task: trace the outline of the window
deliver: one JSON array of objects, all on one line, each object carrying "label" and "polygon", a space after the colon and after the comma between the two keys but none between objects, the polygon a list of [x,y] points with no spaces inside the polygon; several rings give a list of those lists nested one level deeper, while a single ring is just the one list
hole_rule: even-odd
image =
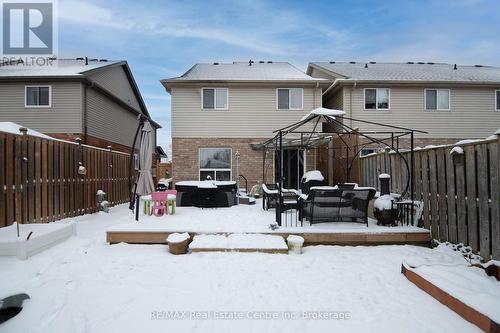
[{"label": "window", "polygon": [[373,148],[365,148],[361,149],[360,157],[361,156],[365,156],[371,154],[375,152],[375,149]]},{"label": "window", "polygon": [[303,88],[277,88],[277,110],[303,110]]},{"label": "window", "polygon": [[208,177],[213,180],[222,181],[231,180],[231,166],[232,154],[230,148],[200,148],[199,153],[199,180],[206,180]]},{"label": "window", "polygon": [[25,107],[51,107],[51,86],[25,86]]},{"label": "window", "polygon": [[425,110],[450,110],[450,89],[425,89]]},{"label": "window", "polygon": [[228,88],[202,88],[202,109],[228,110]]},{"label": "window", "polygon": [[500,111],[500,90],[496,90],[495,92],[496,100],[496,106],[495,110],[498,111]]},{"label": "window", "polygon": [[365,110],[388,110],[390,106],[390,88],[368,88],[364,90],[365,104]]}]

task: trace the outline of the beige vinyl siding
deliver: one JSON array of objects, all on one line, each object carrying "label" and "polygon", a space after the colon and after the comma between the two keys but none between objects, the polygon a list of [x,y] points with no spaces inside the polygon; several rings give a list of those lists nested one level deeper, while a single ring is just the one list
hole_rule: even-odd
[{"label": "beige vinyl siding", "polygon": [[88,88],[87,91],[87,130],[88,135],[107,140],[124,145],[131,146],[133,141],[136,129],[138,124],[136,116],[128,110],[122,107],[94,89]]},{"label": "beige vinyl siding", "polygon": [[[82,130],[82,84],[77,82],[26,82],[24,83],[0,83],[0,121],[11,121],[43,133],[80,133]],[[52,103],[51,107],[44,108],[40,107],[32,108],[25,108],[25,85],[34,85],[38,86],[49,85],[52,87]]]},{"label": "beige vinyl siding", "polygon": [[324,103],[324,107],[334,109],[340,110],[344,110],[344,93],[343,88],[341,88],[332,94],[330,98],[327,99]]},{"label": "beige vinyl siding", "polygon": [[183,87],[177,86],[172,89],[172,136],[181,138],[198,137],[250,138],[272,137],[274,130],[295,122],[299,121],[301,117],[315,108],[321,106],[321,88],[305,87],[303,95],[303,110],[277,110],[276,99],[276,88],[292,88],[298,86],[285,84],[274,86],[244,86],[218,85],[229,88],[229,110],[201,110],[201,87],[208,87],[212,85],[206,85]]},{"label": "beige vinyl siding", "polygon": [[[494,88],[482,87],[463,87],[437,86],[430,84],[425,86],[411,87],[392,86],[384,85],[383,87],[390,88],[390,110],[364,110],[364,99],[363,88],[368,88],[374,86],[357,86],[356,88],[346,87],[344,94],[344,106],[353,118],[364,119],[398,126],[407,127],[428,131],[429,135],[418,134],[418,138],[484,138],[494,133],[500,125],[500,113],[494,111]],[[450,89],[450,111],[426,111],[424,103],[424,88],[433,88]],[[375,130],[377,126],[354,124],[364,130]],[[352,90],[352,113],[349,105],[349,96]]]},{"label": "beige vinyl siding", "polygon": [[112,93],[126,103],[127,103],[140,112],[141,109],[130,82],[122,66],[114,66],[116,67],[107,68],[94,74],[89,77],[96,82]]}]

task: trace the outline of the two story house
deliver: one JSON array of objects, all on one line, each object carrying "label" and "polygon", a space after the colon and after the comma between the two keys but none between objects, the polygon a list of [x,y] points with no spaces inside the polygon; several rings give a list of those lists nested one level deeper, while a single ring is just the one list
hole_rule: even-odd
[{"label": "two story house", "polygon": [[[317,78],[322,78],[331,81],[329,87],[323,90],[323,105],[328,108],[343,109],[348,117],[427,131],[429,134],[416,134],[416,146],[452,143],[465,139],[477,139],[491,136],[500,126],[500,68],[478,65],[468,66],[427,62],[389,63],[367,62],[335,62],[313,62],[308,65],[307,74]],[[377,129],[374,125],[356,123],[355,126],[365,131]],[[403,140],[400,145],[408,145]]]},{"label": "two story house", "polygon": [[50,65],[35,67],[19,63],[4,63],[0,65],[0,122],[13,122],[53,137],[73,141],[79,136],[84,144],[105,148],[109,146],[118,151],[129,152],[138,123],[137,116],[142,115],[150,121],[154,129],[153,139],[156,143],[156,129],[161,127],[151,119],[129,67],[126,61],[113,61],[83,58],[75,59],[52,59]]},{"label": "two story house", "polygon": [[[253,149],[251,145],[268,139],[274,136],[273,131],[297,121],[313,109],[322,106],[322,87],[326,80],[312,77],[286,62],[251,62],[197,64],[179,77],[160,81],[171,95],[172,129],[172,151],[173,177],[175,181],[190,180],[203,180],[209,177],[215,180],[236,180],[236,156],[240,156],[240,174],[246,177],[249,185],[262,183],[263,152]],[[289,161],[294,164],[294,175],[286,178],[297,181],[305,169],[315,169],[315,156],[305,156],[303,151],[290,152]],[[273,181],[273,156],[267,158],[267,181]]]}]

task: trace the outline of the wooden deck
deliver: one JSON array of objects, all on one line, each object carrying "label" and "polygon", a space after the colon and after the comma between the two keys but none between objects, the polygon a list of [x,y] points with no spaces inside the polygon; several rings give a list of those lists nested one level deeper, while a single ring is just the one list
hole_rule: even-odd
[{"label": "wooden deck", "polygon": [[[399,232],[394,227],[394,231],[378,233],[370,232],[301,232],[299,228],[297,231],[284,233],[276,232],[262,232],[262,234],[279,235],[285,238],[292,234],[302,236],[305,241],[305,245],[346,245],[350,246],[361,245],[402,245],[406,244],[411,245],[426,246],[430,246],[431,236],[429,231],[424,229],[418,232]],[[166,239],[169,234],[176,232],[185,232],[185,230],[169,231],[145,231],[139,229],[135,231],[107,231],[106,239],[108,243],[113,244],[121,242],[135,244],[166,244]],[[188,232],[192,236],[199,234],[196,232]]]}]

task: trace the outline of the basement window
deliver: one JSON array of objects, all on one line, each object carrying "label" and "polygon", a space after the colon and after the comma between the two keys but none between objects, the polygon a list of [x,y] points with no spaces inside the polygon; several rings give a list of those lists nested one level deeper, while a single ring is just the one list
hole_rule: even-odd
[{"label": "basement window", "polygon": [[390,88],[368,88],[364,90],[365,110],[389,110],[390,104]]},{"label": "basement window", "polygon": [[223,110],[228,110],[228,88],[202,88],[202,109]]},{"label": "basement window", "polygon": [[425,89],[425,109],[432,111],[446,111],[450,110],[450,89]]},{"label": "basement window", "polygon": [[51,107],[51,86],[25,86],[25,107]]},{"label": "basement window", "polygon": [[231,157],[232,155],[231,148],[199,148],[199,180],[205,180],[209,179],[219,181],[227,181],[231,180],[231,164],[232,160]]}]

